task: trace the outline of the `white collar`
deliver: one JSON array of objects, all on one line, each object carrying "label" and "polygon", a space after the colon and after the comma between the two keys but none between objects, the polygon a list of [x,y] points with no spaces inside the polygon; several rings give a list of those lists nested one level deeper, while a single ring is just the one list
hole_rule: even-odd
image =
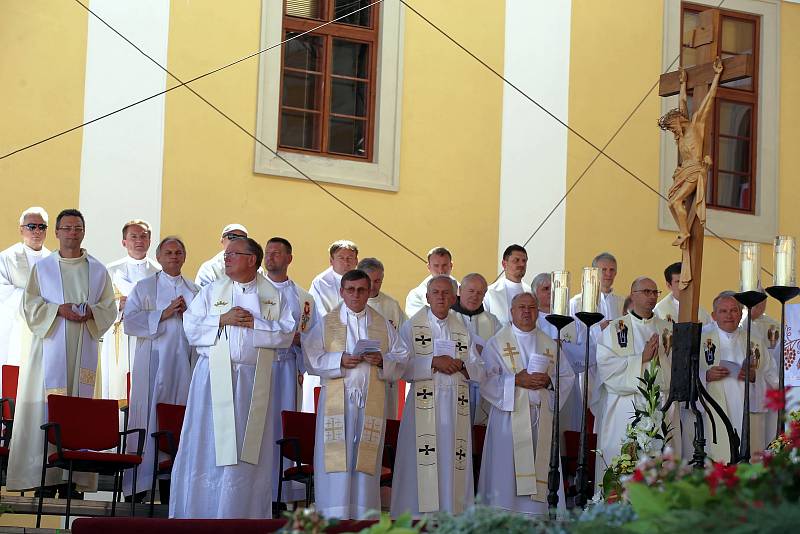
[{"label": "white collar", "polygon": [[522,287],[523,285],[521,281],[520,282],[516,282],[512,281],[506,277],[505,278],[505,284],[510,287],[516,287],[514,288]]},{"label": "white collar", "polygon": [[148,258],[146,257],[140,260],[138,260],[130,256],[126,256],[126,261],[128,264],[135,265],[143,265],[147,263],[148,263]]},{"label": "white collar", "polygon": [[44,246],[39,250],[38,251],[33,249],[25,244],[26,243],[21,243],[23,248],[23,250],[26,254],[35,256],[39,256],[43,254],[44,250]]},{"label": "white collar", "polygon": [[449,318],[449,312],[448,310],[448,315],[443,319],[439,319],[434,313],[433,315],[432,309],[428,308],[428,313],[429,321],[434,322],[435,322],[441,326],[447,323]]},{"label": "white collar", "polygon": [[535,324],[534,327],[531,331],[525,332],[527,331],[523,331],[518,328],[512,323],[512,327],[513,333],[517,336],[526,337],[530,337],[535,335],[537,331]]},{"label": "white collar", "polygon": [[353,317],[358,318],[358,319],[366,317],[367,310],[366,306],[361,312],[356,312],[352,310],[345,305],[343,303],[343,308],[344,308],[347,315]]},{"label": "white collar", "polygon": [[291,279],[288,279],[282,282],[277,282],[271,279],[267,276],[267,281],[268,279],[270,283],[277,288],[284,288],[288,286],[292,285],[292,283]]},{"label": "white collar", "polygon": [[257,287],[257,277],[254,277],[254,279],[248,282],[244,283],[233,281],[234,287],[241,289],[243,293],[249,293]]},{"label": "white collar", "polygon": [[727,332],[722,329],[721,329],[718,324],[717,327],[720,333],[721,337],[723,337],[728,340],[733,340],[737,337],[738,337],[739,332],[738,328],[732,332]]},{"label": "white collar", "polygon": [[182,280],[182,275],[178,274],[180,275],[174,276],[170,275],[164,271],[160,271],[166,281],[173,283],[174,285],[178,285]]}]

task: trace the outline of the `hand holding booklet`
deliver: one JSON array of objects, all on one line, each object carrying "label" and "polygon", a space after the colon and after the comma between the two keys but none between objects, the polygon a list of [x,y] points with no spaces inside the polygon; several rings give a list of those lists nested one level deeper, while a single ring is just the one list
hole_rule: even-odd
[{"label": "hand holding booklet", "polygon": [[538,354],[532,354],[529,359],[527,370],[528,373],[546,373],[551,359]]},{"label": "hand holding booklet", "polygon": [[737,377],[740,371],[742,366],[735,362],[728,360],[720,360],[720,366],[726,369],[730,372],[730,376]]},{"label": "hand holding booklet", "polygon": [[381,352],[380,341],[371,339],[361,339],[357,341],[352,353],[353,356],[362,356],[367,353],[376,352]]}]

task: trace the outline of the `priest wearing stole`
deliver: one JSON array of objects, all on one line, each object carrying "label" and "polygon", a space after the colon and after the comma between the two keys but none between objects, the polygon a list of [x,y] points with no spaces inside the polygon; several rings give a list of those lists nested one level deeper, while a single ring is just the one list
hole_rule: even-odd
[{"label": "priest wearing stole", "polygon": [[314,327],[305,340],[306,351],[310,372],[321,376],[322,384],[315,436],[314,481],[317,508],[324,516],[346,519],[363,519],[369,510],[380,510],[380,483],[386,413],[388,403],[386,383],[399,379],[408,358],[408,351],[396,331],[388,321],[366,303],[370,294],[370,278],[364,271],[352,270],[342,277],[340,293],[343,300]]},{"label": "priest wearing stole", "polygon": [[485,309],[495,315],[502,325],[510,324],[510,317],[509,313],[511,300],[518,294],[531,291],[531,287],[523,281],[527,268],[528,255],[524,247],[513,243],[505,249],[502,259],[503,275],[489,287],[484,300]]},{"label": "priest wearing stole", "polygon": [[[547,514],[547,486],[554,411],[555,360],[557,352],[555,341],[546,333],[537,327],[538,303],[535,295],[525,292],[514,297],[510,308],[511,324],[504,327],[488,342],[482,353],[486,375],[481,384],[481,394],[491,405],[479,480],[478,495],[485,504],[507,510],[530,514]],[[560,402],[562,407],[575,383],[575,374],[562,352],[560,367]],[[564,507],[563,488],[559,483],[559,506]]]},{"label": "priest wearing stole", "polygon": [[33,265],[50,253],[43,245],[47,233],[48,223],[48,214],[42,207],[31,207],[22,212],[19,221],[19,232],[23,240],[0,252],[0,366],[8,364],[19,366],[27,360],[32,339],[32,335],[25,322],[21,309],[22,297]]},{"label": "priest wearing stole", "polygon": [[[32,268],[22,301],[23,316],[34,336],[28,361],[21,368],[6,487],[15,490],[25,490],[41,485],[43,431],[39,427],[46,423],[46,399],[49,394],[77,396],[89,398],[99,397],[98,356],[98,339],[116,318],[116,308],[111,280],[105,267],[81,247],[85,230],[84,217],[77,209],[61,211],[56,220],[56,236],[59,242],[59,250],[36,263]],[[96,486],[97,476],[81,473],[74,476],[74,483],[82,490],[93,490]],[[48,469],[45,487],[63,483],[67,474],[57,469]]]},{"label": "priest wearing stole", "polygon": [[342,276],[347,272],[356,268],[358,261],[358,247],[354,242],[347,240],[339,240],[332,243],[329,248],[329,258],[330,266],[312,280],[311,286],[309,291],[317,303],[318,315],[323,316],[341,303],[340,289]]},{"label": "priest wearing stole", "polygon": [[400,330],[400,335],[407,347],[413,351],[403,376],[405,380],[412,383],[401,422],[393,480],[391,511],[393,518],[409,511],[415,518],[430,512],[443,511],[460,513],[474,502],[471,433],[468,382],[469,378],[483,376],[469,331],[451,307],[456,301],[457,283],[448,275],[438,275],[429,280],[426,297],[429,304],[407,321]]},{"label": "priest wearing stole", "polygon": [[409,292],[406,299],[405,308],[405,312],[408,317],[412,317],[427,305],[426,296],[429,281],[435,276],[444,275],[451,277],[452,267],[453,269],[452,255],[447,248],[439,246],[430,250],[427,256],[427,268],[430,274],[416,287]]},{"label": "priest wearing stole", "polygon": [[201,264],[196,276],[195,283],[202,287],[211,283],[216,280],[225,276],[225,268],[224,253],[229,243],[234,240],[248,237],[248,231],[242,224],[233,223],[225,226],[222,231],[220,241],[222,250],[208,260]]},{"label": "priest wearing stole", "polygon": [[176,518],[269,518],[272,514],[272,478],[275,474],[273,447],[274,439],[270,408],[272,367],[276,350],[291,346],[296,327],[289,308],[272,284],[257,273],[263,258],[263,250],[254,239],[242,238],[229,242],[225,252],[225,276],[203,287],[184,315],[184,328],[190,345],[197,347],[199,356],[190,387],[180,446],[173,468],[169,515]]},{"label": "priest wearing stole", "polygon": [[124,332],[123,319],[127,297],[137,282],[158,272],[160,268],[156,262],[146,256],[151,243],[151,230],[149,224],[142,220],[134,219],[125,223],[122,229],[122,245],[128,253],[125,257],[106,266],[111,277],[118,308],[117,319],[109,330],[104,334],[101,349],[102,398],[128,400],[128,374],[132,369],[136,346],[136,337],[130,337]]},{"label": "priest wearing stole", "polygon": [[[131,387],[128,428],[144,428],[148,437],[158,430],[156,406],[159,402],[186,406],[193,364],[196,360],[196,351],[189,345],[183,326],[183,314],[201,289],[180,273],[186,258],[185,245],[179,237],[169,236],[162,240],[156,249],[156,257],[163,270],[140,281],[134,286],[125,305],[124,330],[127,335],[136,336],[136,353],[131,374]],[[145,492],[151,488],[153,460],[156,453],[154,439],[145,439],[143,461],[139,468],[136,490],[132,486],[133,474],[129,469],[124,473],[123,488],[125,496]],[[169,480],[159,480],[161,503],[168,503]],[[128,440],[128,451],[135,451],[135,440]],[[162,460],[168,459],[164,453],[158,453]]]},{"label": "priest wearing stole", "polygon": [[[746,330],[739,325],[742,314],[742,305],[735,299],[733,291],[723,291],[713,300],[712,323],[703,328],[700,346],[700,375],[709,393],[723,409],[738,433],[742,435],[744,395]],[[769,429],[765,429],[765,397],[767,388],[776,388],[778,384],[778,371],[775,362],[768,352],[768,341],[760,328],[751,328],[750,388],[750,448],[752,452],[764,450],[774,436],[777,424]],[[710,432],[706,433],[706,451],[713,461],[730,462],[730,449],[728,436],[720,419],[712,412],[705,412],[705,429],[711,428],[709,417],[715,417],[717,432],[717,443],[713,442]]]}]

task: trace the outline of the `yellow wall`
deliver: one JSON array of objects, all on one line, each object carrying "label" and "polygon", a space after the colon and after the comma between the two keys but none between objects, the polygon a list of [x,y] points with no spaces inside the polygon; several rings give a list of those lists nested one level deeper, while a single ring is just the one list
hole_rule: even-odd
[{"label": "yellow wall", "polygon": [[[0,156],[83,122],[83,106],[87,24],[86,12],[74,3],[43,0],[4,0],[0,6]],[[82,132],[78,130],[0,161],[0,249],[19,240],[18,218],[22,210],[32,205],[42,205],[50,214],[53,227],[58,212],[64,208],[77,206],[78,201]],[[53,228],[48,231],[47,247],[54,247]]]},{"label": "yellow wall", "polygon": [[[400,190],[396,193],[325,184],[328,189],[423,257],[429,248],[443,243],[454,252],[457,274],[477,269],[491,274],[494,270],[497,235],[502,88],[498,81],[412,14],[406,12]],[[220,228],[227,222],[242,222],[261,243],[274,235],[286,236],[295,246],[295,264],[289,274],[304,285],[328,265],[327,246],[335,239],[348,238],[358,242],[362,257],[377,256],[387,265],[386,291],[400,300],[427,273],[423,264],[351,213],[310,182],[253,174],[254,142],[186,90],[176,90],[167,96],[162,231],[179,233],[187,239],[189,250],[186,272],[194,272],[199,263],[217,252]],[[239,2],[236,9],[216,0],[182,1],[173,2],[170,18],[169,68],[179,76],[194,76],[259,49],[260,2]],[[418,1],[415,6],[497,67],[503,66],[503,9],[483,9],[481,0]],[[258,63],[255,58],[196,83],[194,88],[247,128],[255,131],[258,76]]]},{"label": "yellow wall", "polygon": [[[663,3],[634,0],[573,0],[571,39],[569,115],[574,128],[600,147],[604,144],[659,77],[661,64]],[[663,268],[680,258],[679,251],[670,245],[675,236],[670,232],[658,230],[658,196],[650,190],[602,156],[569,197],[567,205],[566,265],[573,273],[588,265],[595,254],[607,249],[618,258],[619,272],[615,292],[626,295],[634,278],[643,274],[652,277],[663,288]],[[659,144],[661,132],[656,124],[661,108],[657,91],[653,91],[642,106],[606,151],[655,190],[659,188]],[[798,104],[795,97],[800,87],[800,42],[792,30],[800,25],[800,6],[783,2],[781,14],[781,117],[798,116]],[[705,238],[701,304],[710,310],[712,298],[724,289],[738,289],[738,240],[728,240],[737,250],[732,249],[713,236]],[[780,120],[781,199],[779,232],[799,236],[800,226],[792,204],[800,192],[791,175],[799,164],[797,151],[792,148],[800,138],[798,121]],[[568,144],[568,185],[575,181],[596,152],[572,134]],[[763,268],[771,270],[771,245],[762,247]],[[768,274],[762,273],[764,283],[772,282]]]}]

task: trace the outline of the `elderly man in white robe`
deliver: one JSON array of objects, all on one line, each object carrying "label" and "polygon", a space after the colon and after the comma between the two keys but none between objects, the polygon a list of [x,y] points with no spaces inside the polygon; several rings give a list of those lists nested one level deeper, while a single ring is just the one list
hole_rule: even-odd
[{"label": "elderly man in white robe", "polygon": [[[304,362],[304,352],[300,338],[310,332],[316,320],[315,303],[311,295],[289,278],[288,269],[293,260],[293,248],[290,242],[282,237],[273,237],[267,241],[265,248],[264,265],[267,279],[280,294],[281,298],[287,305],[296,324],[296,330],[291,346],[277,350],[272,372],[272,400],[271,405],[274,441],[283,437],[281,411],[296,411],[303,406],[302,388],[303,374],[306,370]],[[281,489],[280,496],[283,503],[302,499],[304,495],[303,489],[299,483],[286,482]],[[273,462],[278,466],[280,461],[280,447],[274,443]],[[273,497],[278,498],[278,479],[273,480]],[[308,411],[313,411],[313,395],[307,407]],[[276,502],[275,509],[280,506]]]},{"label": "elderly man in white robe", "polygon": [[[463,278],[459,287],[459,295],[456,302],[452,308],[468,329],[476,346],[476,351],[480,354],[487,341],[501,328],[501,324],[495,316],[485,309],[485,297],[488,285],[484,277],[478,273],[470,273]],[[486,425],[488,417],[490,406],[487,402],[481,399],[478,382],[473,379],[470,383],[470,400],[471,420],[473,424]]]},{"label": "elderly man in white robe", "polygon": [[[385,273],[384,264],[376,258],[365,258],[358,262],[357,268],[367,273],[370,278],[370,297],[367,302],[368,306],[379,312],[395,329],[399,329],[408,318],[396,299],[381,291]],[[388,389],[388,398],[387,417],[394,419],[398,418],[398,408],[401,394],[404,399],[407,393],[405,381],[387,382]]]},{"label": "elderly man in white robe", "polygon": [[[50,253],[44,245],[48,226],[48,214],[42,207],[31,207],[22,212],[19,221],[19,230],[22,240],[0,253],[0,366],[8,364],[17,366],[26,361],[29,353],[32,336],[21,312],[22,297],[33,265]],[[0,380],[0,392],[3,384]]]},{"label": "elderly man in white robe", "polygon": [[127,297],[137,282],[158,272],[161,268],[156,262],[147,256],[151,242],[151,227],[146,221],[135,219],[124,223],[122,230],[122,245],[128,253],[125,257],[111,263],[106,266],[112,281],[118,308],[117,319],[109,330],[104,334],[101,347],[100,366],[102,377],[102,398],[128,400],[128,374],[132,369],[135,356],[136,338],[124,333],[123,322]]},{"label": "elderly man in white robe", "polygon": [[[700,360],[700,376],[708,392],[723,409],[741,438],[743,430],[746,330],[739,326],[742,314],[742,305],[735,299],[733,291],[723,291],[713,300],[712,323],[703,328],[701,337]],[[750,452],[763,451],[774,436],[777,424],[766,434],[765,421],[766,409],[764,405],[767,388],[776,388],[778,384],[778,372],[774,360],[768,352],[768,342],[761,329],[755,328],[751,330],[750,416]],[[713,461],[730,462],[730,443],[720,418],[712,411],[705,411],[705,429],[711,429],[709,416],[715,419],[717,431],[717,443],[713,441],[710,431],[706,432],[706,452]]]},{"label": "elderly man in white robe", "polygon": [[[28,361],[21,368],[6,487],[15,490],[25,490],[40,486],[43,455],[43,432],[39,429],[46,421],[47,395],[54,394],[90,398],[99,397],[98,356],[98,339],[117,317],[111,280],[105,267],[81,247],[85,232],[84,216],[77,210],[70,209],[61,211],[56,220],[56,234],[60,249],[36,263],[32,268],[22,301],[22,309],[27,324],[34,336]],[[72,480],[79,490],[93,490],[96,486],[96,476],[78,472]],[[58,469],[48,469],[44,486],[61,485],[64,493],[66,474]],[[54,487],[43,492],[52,496]]]},{"label": "elderly man in white robe", "polygon": [[222,231],[220,240],[221,250],[214,256],[208,260],[202,263],[196,275],[195,282],[198,286],[205,286],[220,278],[225,276],[225,270],[224,253],[229,243],[233,240],[243,238],[248,236],[248,230],[242,225],[237,223],[233,223],[225,226]]},{"label": "elderly man in white robe", "polygon": [[444,275],[451,277],[453,267],[452,254],[446,247],[438,246],[429,251],[427,257],[427,267],[429,274],[419,285],[411,290],[406,297],[405,308],[405,312],[408,317],[413,317],[416,313],[427,305],[426,296],[428,282],[435,276]]},{"label": "elderly man in white robe", "polygon": [[197,347],[199,358],[193,374],[178,454],[173,467],[169,515],[176,518],[269,518],[272,514],[272,478],[275,474],[273,423],[270,419],[271,373],[276,350],[290,346],[297,328],[289,308],[273,285],[257,272],[263,259],[263,248],[250,237],[230,241],[225,252],[226,276],[204,287],[184,314],[184,327],[190,345]]},{"label": "elderly man in white robe", "polygon": [[[136,336],[136,355],[132,372],[128,428],[146,428],[146,436],[143,459],[138,472],[137,487],[134,491],[132,471],[126,471],[123,478],[124,495],[141,494],[151,489],[154,457],[159,456],[159,461],[166,459],[166,454],[156,452],[155,442],[150,436],[159,429],[155,407],[160,403],[186,406],[191,378],[192,364],[196,359],[196,351],[189,345],[183,326],[183,314],[201,289],[180,273],[186,258],[186,249],[181,239],[175,236],[168,236],[160,242],[156,249],[156,257],[163,270],[138,282],[130,293],[125,306],[124,327],[126,335]],[[169,501],[169,479],[159,479],[159,493],[162,504]],[[128,444],[129,451],[136,450],[132,439]]]},{"label": "elderly man in white robe", "polygon": [[474,490],[468,382],[471,376],[479,382],[483,375],[469,331],[451,308],[456,299],[457,287],[456,281],[446,275],[437,275],[428,282],[427,299],[428,305],[402,325],[400,336],[411,352],[404,374],[405,380],[412,383],[401,421],[392,487],[391,514],[394,518],[409,511],[415,518],[436,511],[460,513],[474,502]]},{"label": "elderly man in white robe", "polygon": [[343,301],[315,326],[305,339],[309,371],[322,377],[322,390],[317,418],[314,460],[314,483],[317,509],[325,516],[346,519],[363,519],[370,510],[380,510],[380,486],[385,426],[388,404],[386,383],[400,378],[409,353],[393,326],[376,311],[366,305],[370,292],[370,278],[364,271],[352,270],[342,277],[341,294]]},{"label": "elderly man in white robe", "polygon": [[527,268],[528,256],[525,248],[517,244],[512,244],[505,249],[502,258],[503,273],[500,278],[488,287],[484,301],[484,307],[494,315],[502,325],[510,324],[510,317],[509,313],[511,300],[517,295],[526,292],[531,292],[531,287],[523,281]]},{"label": "elderly man in white robe", "polygon": [[[537,327],[538,304],[535,296],[526,292],[513,297],[510,310],[512,325],[507,325],[489,340],[482,354],[486,376],[481,384],[481,394],[491,405],[481,467],[478,491],[481,501],[491,506],[517,512],[540,515],[547,513],[547,486],[555,407],[554,389],[556,382],[555,369],[557,350],[556,344],[550,336]],[[574,385],[575,376],[563,353],[560,360],[559,389],[560,403],[562,407]],[[559,483],[559,508],[565,508],[563,488]]]},{"label": "elderly man in white robe", "polygon": [[[597,379],[599,386],[599,395],[594,399],[598,444],[606,463],[619,454],[626,434],[626,429],[632,419],[634,404],[639,405],[643,398],[639,389],[642,385],[639,379],[651,365],[651,360],[656,362],[657,380],[661,387],[662,403],[668,394],[672,361],[672,324],[657,317],[653,311],[660,292],[652,279],[640,276],[631,284],[631,298],[632,306],[628,314],[615,318],[603,332],[597,348]],[[667,413],[664,422],[671,430],[667,442],[677,457],[681,457],[681,432],[677,407],[674,403]],[[600,475],[604,469],[603,462],[599,460],[596,464],[596,475]],[[597,476],[596,481],[601,480],[602,476]]]},{"label": "elderly man in white robe", "polygon": [[[679,321],[679,296],[680,288],[681,262],[675,262],[666,267],[664,271],[664,278],[668,291],[667,295],[658,302],[654,311],[660,318],[674,323]],[[704,309],[701,306],[698,310],[698,320],[704,325],[709,324],[712,320],[710,314]]]}]

